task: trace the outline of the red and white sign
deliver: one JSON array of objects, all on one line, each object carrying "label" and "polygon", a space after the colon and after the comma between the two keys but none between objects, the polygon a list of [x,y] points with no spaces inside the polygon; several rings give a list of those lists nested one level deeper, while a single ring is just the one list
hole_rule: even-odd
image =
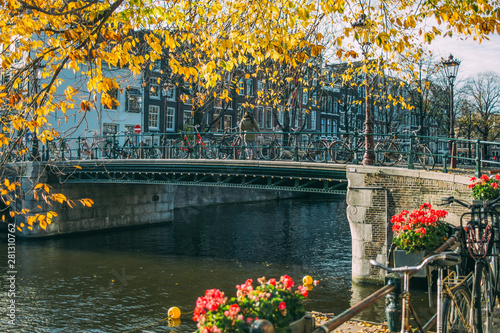
[{"label": "red and white sign", "polygon": [[140,125],[136,125],[134,128],[134,133],[137,134],[141,133],[142,129]]}]

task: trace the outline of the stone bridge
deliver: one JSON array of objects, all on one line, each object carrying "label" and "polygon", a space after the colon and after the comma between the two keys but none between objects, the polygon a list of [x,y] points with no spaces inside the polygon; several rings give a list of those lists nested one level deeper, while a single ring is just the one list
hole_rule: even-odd
[{"label": "stone bridge", "polygon": [[[111,160],[107,163],[100,161],[85,161],[75,166],[75,161],[49,165],[30,162],[16,167],[24,187],[24,199],[18,208],[34,208],[41,204],[43,210],[55,210],[59,214],[45,231],[37,229],[22,235],[28,237],[36,237],[163,222],[172,220],[174,208],[222,203],[251,201],[293,197],[303,192],[311,192],[346,196],[347,212],[352,238],[352,275],[355,282],[380,282],[382,278],[369,264],[370,258],[385,262],[388,245],[392,240],[390,217],[404,209],[411,210],[418,207],[424,202],[429,202],[435,206],[440,203],[441,197],[452,195],[466,201],[470,199],[469,176],[438,172],[386,167],[295,162],[249,161],[226,161],[222,162],[197,160],[144,161]],[[90,197],[96,202],[92,208],[49,207],[35,200],[26,193],[34,181],[48,182],[55,192],[60,192],[71,198]],[[457,224],[463,207],[445,207],[450,213],[448,221]]]}]

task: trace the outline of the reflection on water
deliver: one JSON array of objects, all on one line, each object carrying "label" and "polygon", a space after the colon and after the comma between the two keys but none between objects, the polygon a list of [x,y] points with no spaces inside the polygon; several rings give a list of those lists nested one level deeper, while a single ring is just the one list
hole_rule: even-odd
[{"label": "reflection on water", "polygon": [[[17,242],[17,327],[6,327],[5,307],[8,298],[3,295],[0,331],[25,332],[123,332],[128,330],[162,332],[170,331],[193,332],[196,328],[191,318],[196,299],[208,288],[221,288],[229,297],[235,294],[235,285],[243,283],[248,278],[291,276],[298,282],[307,274],[320,281],[320,285],[310,292],[307,306],[309,310],[339,313],[351,306],[351,296],[359,297],[370,294],[375,288],[357,287],[351,289],[351,237],[345,214],[345,202],[343,198],[334,201],[318,200],[297,200],[218,206],[200,209],[193,208],[176,211],[175,222],[150,227],[23,242]],[[170,328],[168,321],[160,321],[167,317],[167,309],[175,305],[182,310],[181,325]],[[383,304],[365,319],[379,320],[383,314]],[[0,274],[7,272],[5,259],[0,264]],[[6,243],[2,240],[0,251],[5,254]]]}]

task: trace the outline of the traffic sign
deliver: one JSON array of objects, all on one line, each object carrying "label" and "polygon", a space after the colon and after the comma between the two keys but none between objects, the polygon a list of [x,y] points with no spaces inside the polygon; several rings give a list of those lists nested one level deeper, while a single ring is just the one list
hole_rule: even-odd
[{"label": "traffic sign", "polygon": [[134,133],[138,134],[141,133],[142,129],[140,125],[136,125],[134,128]]}]

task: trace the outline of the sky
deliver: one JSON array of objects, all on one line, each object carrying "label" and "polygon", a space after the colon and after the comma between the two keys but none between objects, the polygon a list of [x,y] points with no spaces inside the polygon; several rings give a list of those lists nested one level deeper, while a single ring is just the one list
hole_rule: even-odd
[{"label": "sky", "polygon": [[489,41],[485,40],[480,44],[472,39],[464,40],[458,40],[455,38],[441,38],[434,40],[430,47],[434,54],[438,58],[443,58],[447,59],[451,52],[456,59],[461,60],[457,80],[464,79],[482,72],[493,71],[500,75],[500,35],[495,35],[490,37]]}]

